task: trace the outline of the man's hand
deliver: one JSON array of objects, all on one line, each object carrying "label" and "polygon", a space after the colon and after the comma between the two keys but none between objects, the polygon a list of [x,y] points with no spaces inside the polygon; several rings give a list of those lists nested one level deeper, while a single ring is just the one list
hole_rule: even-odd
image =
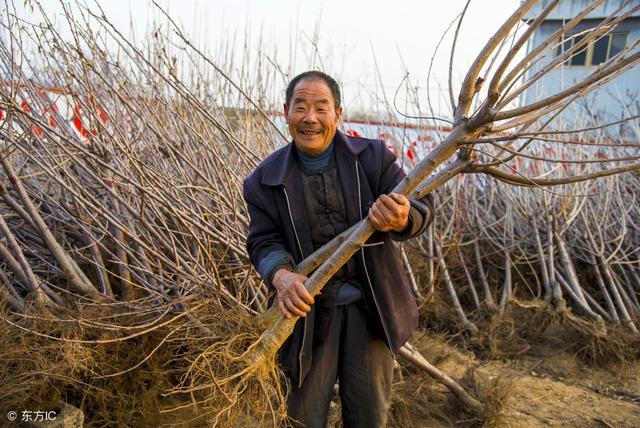
[{"label": "man's hand", "polygon": [[394,231],[395,232],[401,232],[407,227],[410,208],[409,200],[403,195],[395,193],[388,195],[381,195],[373,204],[369,211],[368,217],[375,230],[382,232]]},{"label": "man's hand", "polygon": [[306,276],[295,273],[281,267],[274,275],[272,282],[277,292],[278,306],[281,313],[288,319],[293,315],[304,317],[311,309],[309,305],[313,304],[314,300],[304,286],[304,282],[308,279]]}]

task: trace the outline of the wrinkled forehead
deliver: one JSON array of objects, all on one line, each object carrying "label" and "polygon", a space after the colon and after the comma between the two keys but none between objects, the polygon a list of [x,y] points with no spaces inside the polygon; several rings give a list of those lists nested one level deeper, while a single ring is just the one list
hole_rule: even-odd
[{"label": "wrinkled forehead", "polygon": [[331,106],[335,106],[335,100],[331,90],[328,85],[324,80],[320,79],[307,78],[298,82],[294,88],[291,101],[292,105],[298,103],[304,103],[308,102],[326,104]]}]

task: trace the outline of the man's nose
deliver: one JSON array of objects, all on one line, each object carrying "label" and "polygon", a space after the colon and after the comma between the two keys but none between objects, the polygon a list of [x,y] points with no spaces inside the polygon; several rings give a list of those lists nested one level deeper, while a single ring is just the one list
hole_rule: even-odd
[{"label": "man's nose", "polygon": [[309,123],[313,123],[317,122],[317,115],[315,111],[311,109],[307,111],[303,119],[303,121]]}]

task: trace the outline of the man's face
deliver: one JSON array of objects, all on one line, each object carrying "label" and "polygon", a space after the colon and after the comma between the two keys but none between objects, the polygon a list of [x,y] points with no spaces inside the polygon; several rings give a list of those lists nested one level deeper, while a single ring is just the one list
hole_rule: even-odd
[{"label": "man's face", "polygon": [[284,111],[289,130],[298,148],[308,155],[317,155],[321,153],[329,146],[335,135],[343,108],[336,108],[334,98],[328,85],[322,80],[302,80],[295,86],[291,100],[291,105],[284,104]]}]

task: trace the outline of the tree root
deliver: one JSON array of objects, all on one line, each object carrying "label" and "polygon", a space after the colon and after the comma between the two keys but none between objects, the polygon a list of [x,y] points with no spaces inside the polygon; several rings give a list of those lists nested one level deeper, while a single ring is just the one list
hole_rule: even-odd
[{"label": "tree root", "polygon": [[163,412],[173,412],[191,406],[200,413],[198,418],[203,418],[214,426],[234,426],[239,425],[266,426],[279,426],[287,421],[286,400],[287,380],[276,364],[276,356],[264,351],[264,347],[257,333],[244,333],[226,341],[214,343],[197,355],[176,387],[169,392],[167,396],[175,395],[188,397],[189,401],[164,409]]},{"label": "tree root", "polygon": [[476,399],[470,394],[458,383],[446,374],[428,362],[420,353],[417,349],[407,342],[397,353],[409,362],[423,371],[436,381],[448,388],[463,405],[476,416],[482,416],[485,412],[485,407]]}]

